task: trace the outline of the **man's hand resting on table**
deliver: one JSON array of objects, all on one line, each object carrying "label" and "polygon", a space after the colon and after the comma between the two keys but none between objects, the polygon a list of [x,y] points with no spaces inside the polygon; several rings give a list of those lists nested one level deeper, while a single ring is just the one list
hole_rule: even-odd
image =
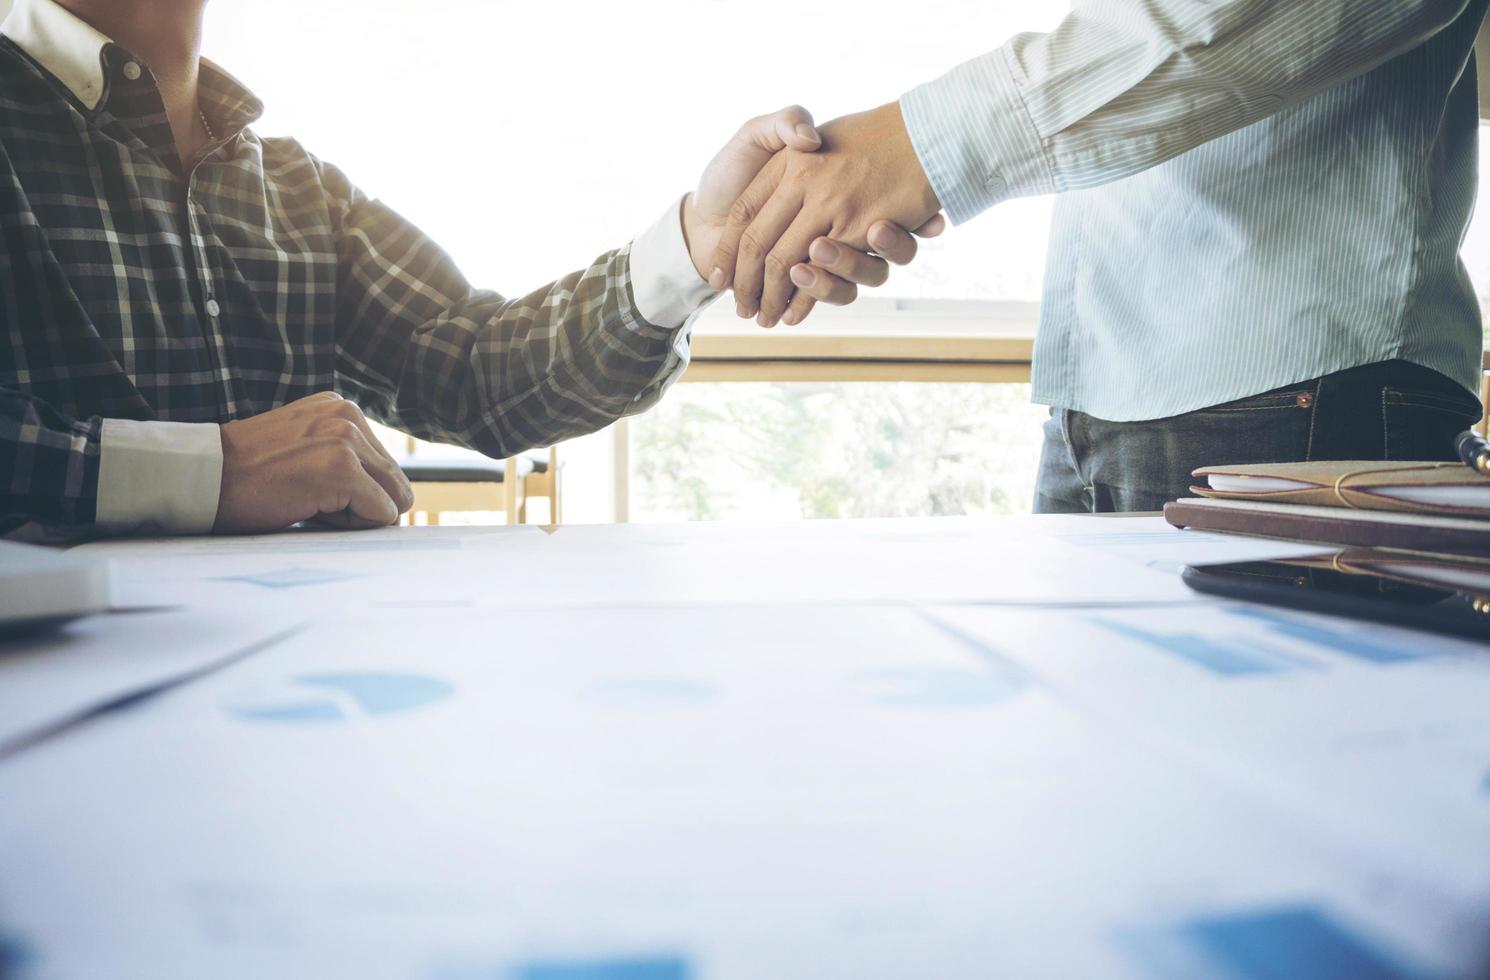
[{"label": "man's hand resting on table", "polygon": [[944,228],[940,205],[911,144],[897,102],[836,120],[821,127],[822,143],[807,153],[792,145],[767,162],[731,209],[711,265],[722,272],[710,283],[718,288],[732,284],[740,317],[757,316],[762,326],[772,326],[798,305],[791,293],[803,290],[799,267],[811,255],[815,260],[825,238],[852,250],[871,248],[885,256],[904,243],[888,232],[904,226],[927,238]]},{"label": "man's hand resting on table", "polygon": [[[797,105],[748,121],[706,167],[696,192],[685,199],[683,213],[685,235],[696,270],[716,289],[723,289],[734,266],[720,266],[718,257],[735,247],[728,237],[740,195],[768,186],[761,181],[772,168],[780,169],[786,159],[814,155],[823,145],[809,113]],[[914,237],[895,223],[876,221],[870,236],[876,254],[865,253],[868,243],[852,247],[823,238],[802,246],[800,257],[778,271],[795,285],[796,295],[765,326],[800,324],[818,301],[841,306],[855,301],[859,285],[880,286],[888,279],[888,261],[904,265],[913,259],[918,248]],[[916,234],[928,238],[940,233],[945,224],[938,218],[929,222],[919,221]],[[746,302],[737,294],[737,308]]]},{"label": "man's hand resting on table", "polygon": [[309,519],[340,528],[369,528],[394,524],[413,504],[413,491],[399,466],[377,439],[359,408],[332,392],[322,392],[254,417],[226,423],[220,427],[223,456],[222,480],[214,533],[249,533],[275,531]]}]

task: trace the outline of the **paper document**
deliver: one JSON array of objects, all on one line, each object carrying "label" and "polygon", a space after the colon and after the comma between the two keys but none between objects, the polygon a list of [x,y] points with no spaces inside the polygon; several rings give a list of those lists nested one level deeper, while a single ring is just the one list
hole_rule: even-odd
[{"label": "paper document", "polygon": [[1146,610],[1093,610],[1063,617],[1055,628],[1047,617],[1007,610],[952,608],[935,610],[936,617],[994,649],[1094,716],[1145,736],[1162,749],[1212,769],[1226,781],[1247,787],[1282,808],[1313,814],[1343,832],[1385,842],[1447,878],[1490,872],[1490,652],[1479,642],[1271,607],[1232,603],[1216,607],[1164,609],[1162,617]]},{"label": "paper document", "polygon": [[800,605],[775,608],[713,607],[370,613],[331,618],[201,681],[0,764],[0,909],[13,942],[53,976],[356,977],[360,979],[639,978],[650,980],[985,978],[1133,978],[1253,975],[1257,946],[1346,958],[1378,977],[1459,976],[1473,960],[1478,897],[1423,878],[1385,849],[1360,849],[1323,827],[1287,821],[1221,781],[1080,710],[1028,668],[912,609]]},{"label": "paper document", "polygon": [[1189,562],[1247,560],[1317,553],[1314,546],[1179,531],[1157,518],[1095,518],[1091,517],[813,521],[774,524],[576,525],[546,533],[536,528],[393,528],[370,532],[302,532],[248,537],[106,542],[79,549],[115,560],[121,600],[128,606],[174,603],[299,605],[317,611],[375,604],[546,606],[637,604],[968,602],[1061,606],[1209,601],[1182,584],[1178,573]]},{"label": "paper document", "polygon": [[1032,519],[1045,533],[1066,545],[1134,563],[1153,570],[1176,576],[1190,565],[1297,558],[1329,553],[1332,549],[1317,544],[1178,529],[1161,517],[1130,517],[1123,515],[1048,515]]},{"label": "paper document", "polygon": [[0,757],[47,733],[109,705],[148,693],[204,672],[288,634],[303,621],[299,617],[275,611],[203,611],[172,610],[131,612],[95,616],[34,637],[0,642]]},{"label": "paper document", "polygon": [[[1405,484],[1401,485],[1381,484],[1372,486],[1370,492],[1376,495],[1405,502],[1441,507],[1484,508],[1490,505],[1490,480],[1483,484],[1421,485]],[[1211,474],[1208,478],[1208,488],[1219,491],[1242,494],[1262,494],[1317,489],[1322,488],[1320,484],[1280,478],[1256,476],[1234,476],[1222,474]]]}]

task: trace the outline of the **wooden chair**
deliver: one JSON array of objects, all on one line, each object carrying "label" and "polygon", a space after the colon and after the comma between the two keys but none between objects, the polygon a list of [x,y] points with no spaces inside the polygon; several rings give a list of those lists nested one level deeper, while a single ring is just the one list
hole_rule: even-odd
[{"label": "wooden chair", "polygon": [[1485,352],[1486,369],[1482,377],[1481,388],[1481,399],[1483,410],[1482,418],[1478,428],[1482,435],[1490,436],[1490,349]]},{"label": "wooden chair", "polygon": [[[527,523],[528,499],[535,497],[548,499],[550,524],[557,525],[562,521],[561,472],[557,445],[540,454],[522,454],[501,461],[473,455],[468,458],[420,457],[417,451],[418,440],[408,436],[405,455],[400,464],[414,488],[415,502],[405,520],[410,524],[417,523],[416,516],[423,513],[428,524],[439,525],[443,513],[467,511],[502,511],[508,524]],[[516,474],[516,479],[508,479],[508,474]]]}]

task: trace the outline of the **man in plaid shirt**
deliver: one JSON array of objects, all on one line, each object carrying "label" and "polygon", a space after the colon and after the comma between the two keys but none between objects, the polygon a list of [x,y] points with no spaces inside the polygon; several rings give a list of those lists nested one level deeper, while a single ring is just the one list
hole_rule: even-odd
[{"label": "man in plaid shirt", "polygon": [[[363,413],[422,438],[453,442],[499,458],[591,431],[653,404],[686,367],[691,317],[714,296],[705,271],[731,205],[773,152],[785,146],[811,151],[822,143],[804,111],[794,108],[748,122],[707,168],[699,186],[632,243],[518,300],[473,288],[436,243],[290,139],[261,139],[248,128],[262,107],[235,79],[198,57],[204,0],[20,0],[0,29],[0,305],[7,338],[0,353],[0,534],[71,537],[139,529],[178,533],[274,530],[309,518],[350,528],[390,524],[413,503],[408,482],[370,430]],[[815,265],[803,267],[797,321],[816,299],[841,304],[887,276],[885,257],[908,262],[916,246],[906,231],[882,222],[871,255],[821,241]]]}]

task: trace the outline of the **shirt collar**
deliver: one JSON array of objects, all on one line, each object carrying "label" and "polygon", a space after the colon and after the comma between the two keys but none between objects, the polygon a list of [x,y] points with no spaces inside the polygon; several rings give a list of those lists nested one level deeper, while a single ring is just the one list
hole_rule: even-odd
[{"label": "shirt collar", "polygon": [[263,104],[243,83],[208,59],[202,58],[200,64],[198,83],[198,97],[203,113],[210,118],[214,132],[223,137],[233,135],[258,119],[263,111]]},{"label": "shirt collar", "polygon": [[[106,93],[105,68],[107,51],[112,46],[122,52],[109,38],[52,0],[16,0],[15,6],[0,26],[0,35],[8,37],[29,56],[60,81],[90,112],[96,109]],[[206,59],[202,59],[199,80],[199,96],[204,114],[211,117],[214,131],[223,136],[231,135],[257,119],[263,111],[262,103],[237,79]]]},{"label": "shirt collar", "polygon": [[111,43],[110,39],[52,0],[19,0],[0,26],[0,34],[8,37],[29,56],[66,86],[89,111],[96,108],[104,93],[104,73],[101,56],[103,49]]}]

